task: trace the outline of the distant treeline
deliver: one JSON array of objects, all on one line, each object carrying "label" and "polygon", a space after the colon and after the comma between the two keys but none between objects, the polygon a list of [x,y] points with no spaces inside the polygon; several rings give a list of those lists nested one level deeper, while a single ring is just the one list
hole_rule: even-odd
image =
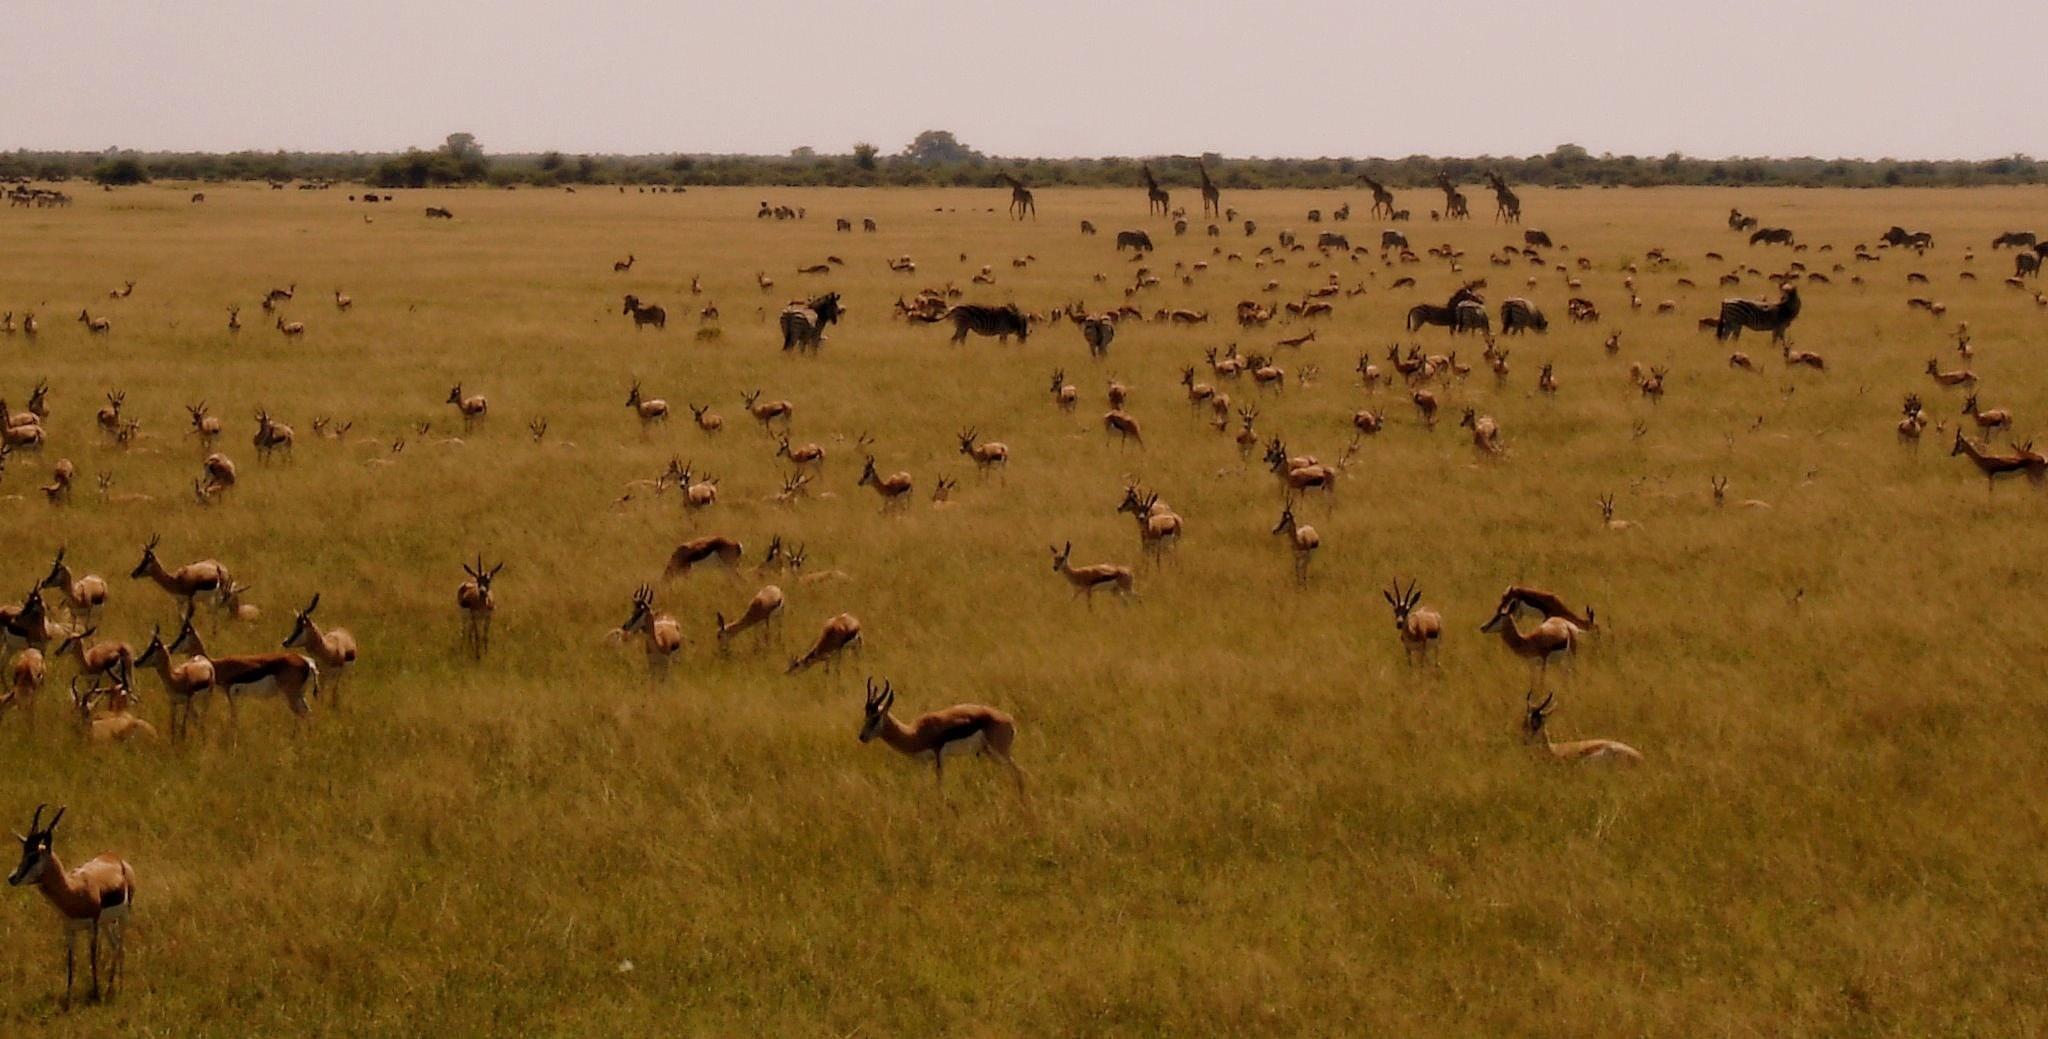
[{"label": "distant treeline", "polygon": [[[0,178],[128,184],[153,180],[363,182],[382,187],[564,185],[995,187],[1003,171],[1031,186],[1136,187],[1145,162],[1168,188],[1197,184],[1196,157],[1061,159],[1017,159],[982,156],[943,136],[934,146],[927,133],[901,155],[887,156],[864,144],[851,155],[824,155],[801,149],[791,156],[486,154],[466,135],[454,135],[446,147],[395,154],[274,152],[211,153],[18,151],[0,154]],[[1365,173],[1395,189],[1432,189],[1441,170],[1463,185],[1478,184],[1490,169],[1516,185],[1565,186],[1954,187],[2048,183],[2048,164],[2023,155],[1984,161],[1914,161],[1789,158],[1700,159],[1673,154],[1661,157],[1594,155],[1572,144],[1543,155],[1524,157],[1450,157],[1269,159],[1204,156],[1210,174],[1225,190],[1350,187]]]}]

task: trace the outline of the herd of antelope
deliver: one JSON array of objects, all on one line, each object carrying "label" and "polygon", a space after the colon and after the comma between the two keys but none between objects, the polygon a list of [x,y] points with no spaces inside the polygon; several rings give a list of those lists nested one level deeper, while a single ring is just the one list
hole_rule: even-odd
[{"label": "herd of antelope", "polygon": [[[960,253],[966,288],[949,280],[897,294],[892,318],[912,336],[920,325],[951,324],[950,344],[979,335],[997,348],[1073,354],[1053,369],[1049,407],[1037,381],[1013,396],[1065,417],[1098,391],[1105,409],[1082,429],[1097,429],[1120,461],[1188,455],[1216,442],[1217,477],[1257,503],[1257,520],[1189,512],[1185,517],[1144,481],[1120,479],[1122,499],[1107,518],[1131,517],[1141,561],[1075,561],[1075,542],[1047,546],[1056,581],[1091,611],[1097,594],[1142,609],[1144,585],[1161,580],[1224,525],[1272,544],[1295,587],[1325,586],[1345,540],[1325,521],[1370,484],[1371,444],[1406,420],[1389,419],[1380,394],[1414,409],[1413,431],[1435,434],[1439,416],[1453,417],[1481,472],[1519,463],[1512,431],[1543,428],[1535,418],[1570,386],[1604,387],[1652,413],[1667,394],[1698,393],[1707,374],[1623,357],[1647,332],[1607,329],[1600,355],[1545,350],[1554,331],[1534,296],[1555,292],[1568,328],[1604,326],[1607,311],[1672,316],[1675,299],[1646,304],[1641,293],[1695,289],[1689,262],[1719,270],[1722,286],[1762,283],[1768,295],[1723,300],[1714,315],[1668,326],[1737,341],[1744,332],[1769,332],[1787,378],[1836,378],[1844,363],[1794,347],[1790,332],[1808,302],[1824,308],[1832,287],[1867,285],[1864,271],[1936,248],[1928,234],[1894,228],[1840,262],[1808,262],[1836,251],[1766,227],[1728,249],[1790,251],[1768,271],[1717,250],[1687,260],[1654,248],[1621,264],[1603,290],[1600,271],[1561,236],[1532,228],[1484,255],[1496,272],[1525,268],[1521,292],[1490,307],[1488,278],[1466,269],[1476,259],[1450,241],[1409,246],[1409,233],[1388,229],[1375,245],[1351,246],[1345,234],[1321,233],[1313,245],[1244,219],[1241,249],[1217,243],[1162,259],[1187,230],[1186,215],[1146,170],[1148,216],[1173,221],[1162,250],[1143,227],[1096,248],[1102,264],[1086,291],[1111,294],[1099,307],[1067,294],[1044,307],[966,298],[995,292],[1005,275]],[[168,567],[151,535],[129,575],[163,594],[146,642],[133,630],[128,641],[101,631],[117,587],[59,548],[20,602],[0,605],[7,686],[0,692],[0,724],[11,714],[33,724],[39,692],[53,676],[66,683],[73,728],[91,742],[185,741],[215,700],[225,701],[232,731],[240,701],[275,698],[307,730],[315,702],[338,709],[345,677],[354,671],[357,640],[315,616],[322,597],[310,597],[275,647],[246,645],[247,652],[212,652],[207,643],[250,643],[263,612],[248,597],[251,587],[213,557]],[[809,545],[774,536],[757,552],[725,523],[746,471],[729,485],[682,454],[628,484],[613,508],[674,496],[682,523],[716,526],[648,552],[643,572],[624,575],[601,641],[637,651],[658,688],[673,684],[677,664],[703,642],[712,653],[766,659],[784,673],[834,672],[865,649],[867,629],[831,598],[846,571],[809,567]],[[1052,465],[1073,447],[963,414],[947,443],[887,445],[809,426],[811,408],[767,392],[769,380],[723,400],[739,406],[758,472],[780,487],[757,499],[784,509],[831,497],[857,498],[884,520],[1009,494],[1010,470]],[[1551,664],[1567,665],[1603,630],[1591,605],[1579,610],[1553,591],[1511,583],[1475,628],[1529,667],[1519,735],[1541,758],[1638,764],[1636,748],[1606,739],[1553,742],[1546,722],[1555,711]],[[2048,458],[2015,433],[2015,418],[1968,362],[1975,356],[1967,320],[1952,335],[1956,367],[1929,358],[1923,375],[1934,384],[1906,397],[1897,436],[1916,444],[1931,423],[1941,436],[1954,421],[1952,454],[1964,455],[1994,488],[2002,475],[2048,479]],[[1021,798],[1027,775],[1012,756],[1019,722],[992,706],[965,703],[899,719],[895,682],[868,678],[858,737],[933,764],[965,754],[987,757],[1011,774]],[[110,989],[121,973],[121,926],[135,891],[133,869],[104,855],[68,873],[57,861],[52,839],[62,807],[46,826],[36,814],[12,884],[35,883],[67,919],[67,933],[91,931],[96,993],[101,929],[111,946]],[[455,587],[450,639],[473,662],[491,659],[492,626],[502,608],[509,615],[551,609],[545,580],[526,580],[517,563],[468,549]],[[731,444],[716,402],[694,403],[674,376],[619,377],[632,425],[616,414],[619,398],[607,390],[605,410],[644,438]],[[446,394],[421,397],[461,423],[460,437],[417,422],[389,437],[369,436],[372,468],[398,464],[407,442],[457,445],[502,439],[492,430],[493,398],[456,382]],[[843,292],[794,299],[757,317],[782,335],[760,346],[779,364],[819,364],[830,326],[850,320]],[[1416,579],[1395,579],[1381,592],[1396,630],[1389,646],[1413,666],[1441,670],[1450,611],[1427,603]],[[207,401],[178,405],[202,455],[191,498],[205,508],[232,508],[243,475],[220,443],[226,429]],[[1316,393],[1322,369],[1306,359],[1335,343],[1356,353],[1356,402],[1292,429],[1260,407]],[[11,457],[48,451],[51,385],[38,381],[18,412],[0,398],[0,475]],[[1228,276],[1234,266],[1259,288],[1235,306],[1235,331],[1216,334],[1207,309],[1148,305],[1147,300]],[[1366,349],[1332,319],[1361,298],[1393,295],[1404,303],[1399,327]],[[298,436],[266,406],[256,406],[252,446],[260,463],[280,462],[262,478],[286,481]],[[143,437],[141,415],[151,404],[107,388],[99,432],[119,449]],[[1112,365],[1142,344],[1145,350],[1177,350],[1178,387],[1124,378]],[[780,648],[790,601],[814,595],[826,607],[792,656]],[[623,296],[635,332],[667,328],[667,311],[635,294]],[[258,300],[291,340],[307,333],[279,310],[296,298],[296,282]],[[71,508],[77,468],[58,461],[42,496]],[[934,453],[972,472],[973,491],[945,471],[917,474],[909,465]],[[307,420],[315,440],[343,441],[355,423],[321,415]],[[44,335],[31,311],[0,316],[0,337]],[[1203,167],[1203,215],[1238,225]],[[611,263],[620,281],[661,275],[634,251]],[[1738,349],[1711,369],[1746,379],[1766,368]],[[1617,535],[1640,528],[1617,514],[1614,494],[1600,495],[1601,527]],[[1035,218],[1039,201],[1021,182],[1009,178],[1013,216]],[[1345,441],[1328,459],[1293,448],[1342,427]],[[1494,177],[1498,220],[1520,221],[1522,202]],[[899,249],[882,259],[894,279],[916,279],[919,265]],[[81,306],[77,322],[84,336],[112,335],[115,324]],[[1432,275],[1452,289],[1443,303],[1407,302]],[[148,495],[115,495],[113,473],[101,472],[101,503],[151,503]],[[527,439],[543,445],[562,429],[537,414],[526,422]],[[806,277],[830,278],[847,265],[839,256],[799,269]],[[1456,186],[1442,182],[1449,218],[1469,216]],[[1391,194],[1374,182],[1373,215],[1395,216]],[[1948,308],[1916,294],[1906,306],[1938,317]],[[672,432],[670,399],[688,406],[692,420]],[[1707,477],[1715,507],[1726,504],[1727,477]],[[1953,406],[1931,412],[1922,394],[1955,393]],[[137,290],[126,278],[106,298],[117,307]],[[1099,381],[1069,378],[1069,365],[1096,365]],[[1997,241],[2036,257],[2031,234]],[[773,291],[765,270],[744,272],[762,294]],[[2023,288],[2039,261],[2021,263],[2011,283]],[[164,699],[159,724],[150,720],[153,683]],[[341,315],[358,302],[337,288],[332,301]],[[226,333],[242,330],[239,306],[229,306]],[[700,325],[718,320],[716,303],[696,310]],[[1521,379],[1533,390],[1517,398],[1499,392]],[[1754,218],[1730,214],[1738,233],[1755,230]],[[1036,256],[1014,256],[1010,271],[1030,269]],[[691,296],[704,294],[702,276],[690,276]],[[2009,452],[1990,444],[1992,434],[2012,440]],[[1140,339],[1117,329],[1154,326]],[[1633,438],[1646,434],[1646,419],[1636,418]]]}]

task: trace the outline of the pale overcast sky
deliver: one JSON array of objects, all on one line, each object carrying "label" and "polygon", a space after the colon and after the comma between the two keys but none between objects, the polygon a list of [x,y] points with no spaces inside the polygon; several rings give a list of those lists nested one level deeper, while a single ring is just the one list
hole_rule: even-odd
[{"label": "pale overcast sky", "polygon": [[987,154],[1067,156],[1218,152],[1233,156],[1533,154],[1570,140],[1598,153],[1932,158],[2048,154],[2048,3],[2038,0],[1991,3],[1914,0],[1687,0],[1476,0],[1398,4],[1286,0],[1233,4],[1164,0],[924,0],[696,2],[689,0],[328,0],[3,0],[8,43],[0,60],[0,148],[283,149],[380,151],[438,144],[448,131],[472,131],[489,151],[782,153],[802,144],[837,153],[866,140],[894,153],[922,128],[945,128]]}]

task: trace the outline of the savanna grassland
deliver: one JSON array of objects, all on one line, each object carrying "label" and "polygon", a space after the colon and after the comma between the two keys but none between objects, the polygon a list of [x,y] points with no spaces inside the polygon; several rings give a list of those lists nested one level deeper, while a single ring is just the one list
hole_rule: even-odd
[{"label": "savanna grassland", "polygon": [[[277,702],[244,703],[237,733],[218,704],[185,745],[85,746],[64,707],[72,665],[57,663],[33,713],[0,716],[0,813],[18,830],[39,801],[70,805],[56,848],[67,863],[118,850],[139,877],[126,993],[62,1013],[58,918],[28,889],[0,905],[0,1031],[47,1035],[1088,1035],[1103,1034],[2022,1035],[2048,1030],[2048,885],[2044,885],[2043,493],[2022,480],[1995,488],[1948,451],[1963,399],[1922,374],[1928,357],[1979,373],[1984,406],[2012,409],[2022,440],[2048,428],[2047,310],[2001,283],[2013,261],[1990,237],[2048,224],[2048,191],[1524,191],[1526,220],[1558,241],[1542,266],[1489,267],[1487,254],[1518,238],[1473,184],[1474,222],[1404,225],[1417,251],[1448,241],[1467,269],[1302,252],[1254,266],[1281,227],[1376,244],[1378,222],[1308,225],[1305,210],[1371,202],[1364,191],[1226,193],[1260,233],[1176,237],[1136,191],[1039,191],[1037,222],[1006,221],[1003,191],[410,192],[371,208],[332,192],[158,186],[82,195],[71,209],[0,211],[0,310],[37,310],[41,336],[0,338],[0,394],[18,408],[38,377],[51,382],[48,447],[8,459],[0,501],[0,583],[10,599],[42,577],[56,548],[114,588],[101,630],[140,645],[176,615],[162,591],[127,576],[152,533],[168,566],[212,556],[253,587],[257,622],[208,621],[215,652],[274,651],[307,598],[362,643],[362,662],[298,735]],[[1595,605],[1604,630],[1551,676],[1557,738],[1615,737],[1643,751],[1640,769],[1565,768],[1523,745],[1517,728],[1532,669],[1479,627],[1512,580]],[[1134,302],[1208,311],[1207,324],[1125,323],[1101,362],[1064,321],[1006,346],[891,317],[895,298],[954,282],[974,301],[1115,306],[1134,272],[1112,235],[1147,228],[1163,283]],[[1357,408],[1384,407],[1387,429],[1361,441],[1331,497],[1298,507],[1324,540],[1303,588],[1278,537],[1279,481],[1186,403],[1179,376],[1192,363],[1297,453],[1342,457]],[[984,762],[948,766],[943,801],[926,766],[856,739],[866,676],[894,680],[900,717],[964,700],[1014,713],[1030,807]],[[1765,276],[1718,288],[1728,269],[1781,270],[1796,258],[1834,281],[1810,285],[1792,339],[1829,368],[1787,370],[1762,334],[1742,338],[1763,373],[1740,372],[1695,324],[1725,295],[1773,295]],[[1498,385],[1473,339],[1401,331],[1404,310],[1483,275],[1489,303],[1528,294],[1552,319],[1548,335],[1505,338],[1510,375]],[[1447,412],[1427,431],[1399,388],[1362,389],[1354,362],[1412,338],[1475,369],[1436,387]],[[692,639],[667,682],[652,685],[641,653],[605,644],[647,581]],[[794,402],[793,439],[826,447],[825,475],[794,505],[772,502],[788,468],[739,400],[753,390]],[[1379,590],[1412,577],[1446,622],[1440,670],[1407,664]],[[462,656],[454,592],[475,552],[505,563],[489,657]],[[241,484],[214,507],[192,501],[200,457],[183,406],[203,401],[225,418]],[[1237,300],[1294,301],[1332,275],[1350,289],[1304,348],[1274,348],[1306,323],[1237,328]],[[814,359],[780,351],[773,316],[788,299],[832,288],[853,308]],[[1186,520],[1185,542],[1152,564],[1118,503],[1128,480],[1157,489]],[[1138,601],[1075,600],[1046,551],[1071,540],[1076,561],[1136,565]],[[1274,392],[1210,375],[1201,353],[1231,343],[1321,375]],[[772,579],[789,593],[782,630],[718,650],[711,623]],[[866,648],[836,671],[782,672],[827,617],[845,610],[865,622]],[[743,568],[659,581],[670,549],[708,532],[745,542]],[[642,487],[676,456],[721,478],[719,504],[695,514]],[[890,515],[857,479],[863,431],[882,470],[914,474],[914,503]],[[1106,439],[1099,423],[1110,378],[1130,383],[1144,447]],[[1724,226],[1730,205],[1795,230],[1809,251],[1750,246]],[[1935,234],[1934,249],[1853,264],[1850,251],[1894,223]],[[249,443],[258,406],[298,429],[294,459],[261,465]],[[775,534],[839,581],[753,573]],[[967,426],[1012,448],[1007,473],[979,476],[954,437]],[[1455,423],[1466,403],[1499,420],[1508,452],[1485,460]],[[123,449],[97,431],[92,411],[117,388],[142,435]],[[293,282],[301,339],[279,335],[257,300]],[[1943,422],[1910,448],[1893,431],[1907,391]],[[50,507],[36,488],[62,456],[82,473],[73,504]],[[677,417],[645,433],[624,400],[635,378]],[[668,329],[639,331],[619,311],[624,292],[668,307]],[[455,383],[491,403],[473,432],[444,401]],[[1661,403],[1635,390],[1630,363],[1670,369]],[[1632,312],[1623,269],[1660,246],[1677,262],[1638,273]],[[756,220],[760,198],[808,209],[805,221]],[[140,714],[164,727],[165,698],[146,672]],[[1056,367],[1082,392],[1072,413],[1047,393]],[[715,404],[723,432],[698,431],[684,403]],[[1600,304],[1599,324],[1566,320],[1571,294]],[[312,435],[319,416],[354,423],[344,441]],[[699,338],[696,309],[715,300],[720,334]],[[1966,319],[1977,356],[1959,361],[1950,332]],[[834,233],[837,217],[877,219],[879,233]],[[1588,258],[1578,294],[1551,265]],[[1940,320],[1904,307],[1909,294],[1945,302]],[[82,306],[113,322],[101,338],[74,320]],[[928,501],[940,475],[960,481],[948,506]],[[1441,199],[1400,192],[1419,215]]]}]

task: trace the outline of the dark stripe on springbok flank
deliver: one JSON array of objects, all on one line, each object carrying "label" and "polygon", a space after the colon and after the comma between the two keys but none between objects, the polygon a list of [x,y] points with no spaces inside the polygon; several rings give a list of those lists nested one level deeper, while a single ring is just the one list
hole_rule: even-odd
[{"label": "dark stripe on springbok flank", "polygon": [[981,732],[987,727],[988,718],[979,717],[953,725],[937,734],[941,746],[969,738]]},{"label": "dark stripe on springbok flank", "polygon": [[272,678],[286,672],[304,673],[304,659],[296,654],[275,654],[259,657],[225,657],[212,659],[218,684],[229,686],[247,684],[267,678]]}]

